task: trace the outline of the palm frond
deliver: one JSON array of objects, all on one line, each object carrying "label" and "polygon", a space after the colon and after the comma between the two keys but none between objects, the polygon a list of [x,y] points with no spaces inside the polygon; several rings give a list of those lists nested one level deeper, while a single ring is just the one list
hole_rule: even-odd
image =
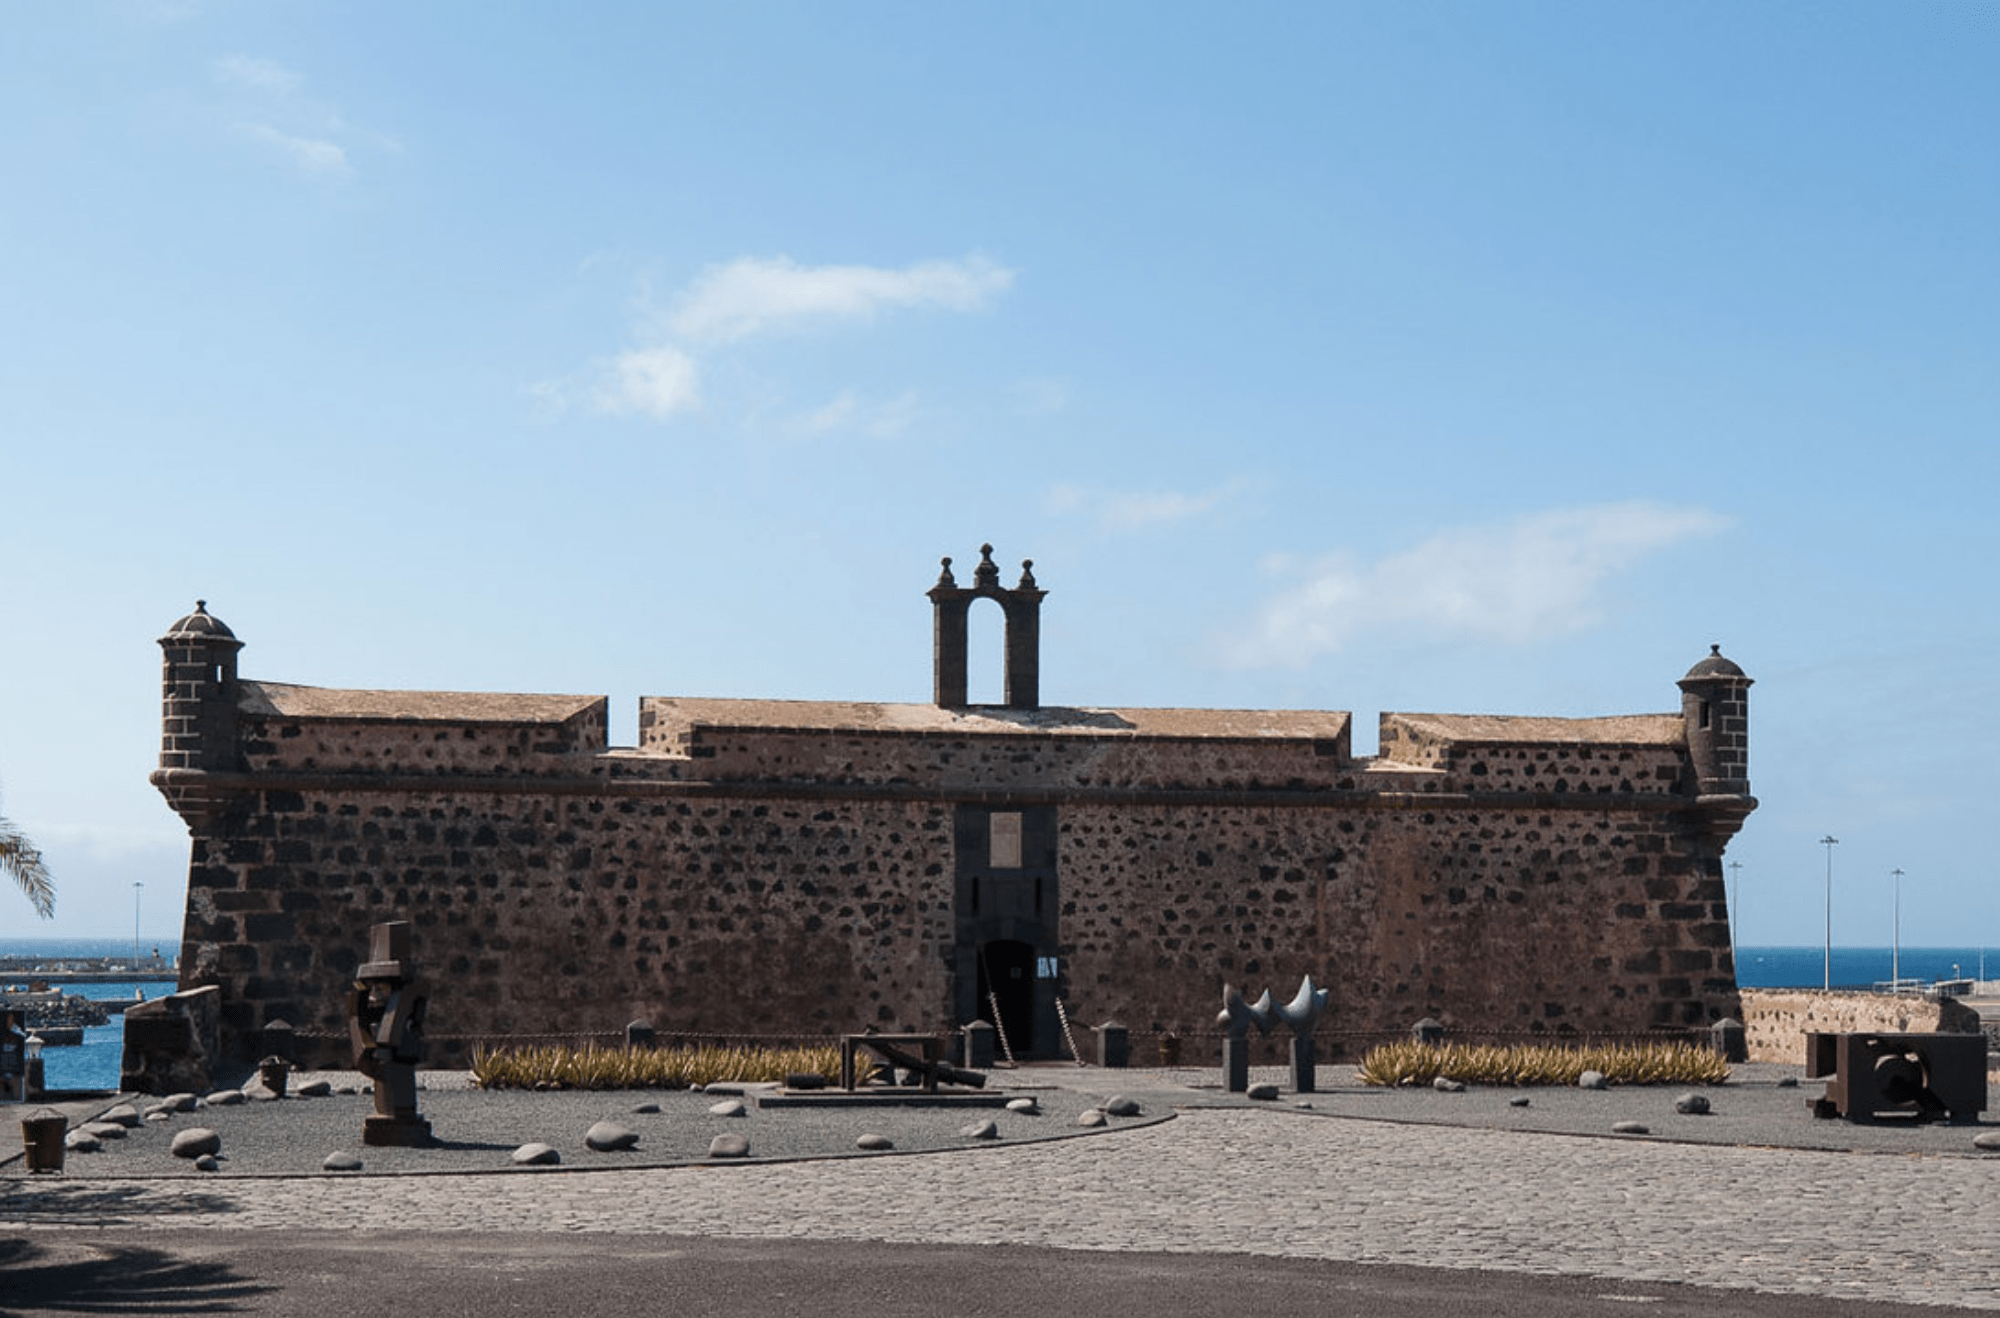
[{"label": "palm frond", "polygon": [[54,882],[43,863],[39,850],[9,821],[0,816],[0,871],[12,876],[42,918],[52,918],[54,905]]}]

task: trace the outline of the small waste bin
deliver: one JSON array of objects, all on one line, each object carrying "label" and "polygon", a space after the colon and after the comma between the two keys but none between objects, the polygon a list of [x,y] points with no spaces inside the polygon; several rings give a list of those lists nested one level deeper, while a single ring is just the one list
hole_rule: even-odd
[{"label": "small waste bin", "polygon": [[63,1168],[67,1119],[61,1114],[44,1108],[32,1116],[23,1119],[22,1124],[27,1170],[31,1173],[60,1172]]},{"label": "small waste bin", "polygon": [[1182,1050],[1182,1039],[1175,1033],[1165,1033],[1160,1036],[1158,1042],[1159,1063],[1162,1068],[1174,1068],[1181,1066]]}]

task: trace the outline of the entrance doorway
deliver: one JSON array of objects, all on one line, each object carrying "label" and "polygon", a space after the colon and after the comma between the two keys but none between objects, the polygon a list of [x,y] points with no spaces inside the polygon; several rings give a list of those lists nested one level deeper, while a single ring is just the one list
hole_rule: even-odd
[{"label": "entrance doorway", "polygon": [[[1021,1057],[1032,1055],[1034,1044],[1036,954],[1032,944],[1014,940],[992,940],[981,945],[978,958],[977,983],[979,1017],[1003,1031],[1014,1056]],[[998,1020],[993,1009],[997,999]]]}]

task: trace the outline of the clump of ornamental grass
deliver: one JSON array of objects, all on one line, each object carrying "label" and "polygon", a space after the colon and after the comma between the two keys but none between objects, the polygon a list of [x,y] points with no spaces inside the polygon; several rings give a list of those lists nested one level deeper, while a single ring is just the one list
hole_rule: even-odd
[{"label": "clump of ornamental grass", "polygon": [[569,1090],[682,1089],[724,1081],[747,1082],[779,1081],[792,1074],[813,1073],[832,1081],[839,1076],[840,1053],[837,1046],[766,1047],[707,1045],[684,1047],[611,1047],[585,1043],[582,1047],[557,1045],[474,1049],[471,1068],[473,1085],[486,1089],[560,1089]]},{"label": "clump of ornamental grass", "polygon": [[1723,1084],[1731,1075],[1726,1060],[1714,1051],[1684,1042],[1594,1045],[1443,1045],[1401,1042],[1371,1048],[1359,1065],[1359,1077],[1364,1084],[1380,1086],[1427,1085],[1440,1078],[1490,1086],[1574,1086],[1585,1071],[1597,1071],[1616,1084]]}]

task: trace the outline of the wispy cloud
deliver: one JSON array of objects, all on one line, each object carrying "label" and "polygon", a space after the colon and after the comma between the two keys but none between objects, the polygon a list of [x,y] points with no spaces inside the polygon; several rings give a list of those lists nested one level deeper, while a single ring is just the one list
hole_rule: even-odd
[{"label": "wispy cloud", "polygon": [[1720,531],[1728,521],[1708,511],[1635,501],[1540,513],[1510,523],[1446,529],[1406,550],[1366,564],[1338,554],[1307,562],[1276,558],[1267,567],[1292,581],[1264,604],[1232,656],[1243,666],[1299,666],[1342,648],[1361,630],[1414,629],[1430,635],[1519,644],[1585,630],[1602,618],[1604,586],[1651,555],[1687,540]]},{"label": "wispy cloud", "polygon": [[1106,491],[1068,484],[1055,485],[1044,498],[1044,508],[1053,515],[1075,517],[1090,521],[1100,531],[1112,534],[1130,533],[1191,520],[1211,512],[1241,495],[1246,483],[1238,479],[1204,492],[1192,494],[1174,490]]},{"label": "wispy cloud", "polygon": [[1024,415],[1033,417],[1051,415],[1064,411],[1068,406],[1072,391],[1069,381],[1052,377],[1036,377],[1019,381],[1012,387],[1017,409]]},{"label": "wispy cloud", "polygon": [[912,391],[884,401],[871,401],[851,390],[844,390],[825,405],[795,418],[790,428],[811,437],[855,432],[873,438],[892,438],[908,430],[916,421],[920,413],[917,395]]},{"label": "wispy cloud", "polygon": [[591,402],[596,411],[612,414],[640,414],[661,420],[680,412],[699,410],[701,399],[698,370],[692,359],[672,346],[629,350],[612,359],[598,375]]},{"label": "wispy cloud", "polygon": [[1012,283],[1014,273],[976,255],[961,261],[925,261],[898,269],[854,265],[804,266],[782,256],[774,258],[746,257],[706,269],[674,299],[665,321],[672,336],[695,343],[734,343],[757,336],[796,331],[825,322],[870,320],[885,310],[933,307],[962,312],[977,310]]},{"label": "wispy cloud", "polygon": [[218,80],[233,85],[282,95],[296,90],[302,80],[297,73],[274,60],[238,54],[221,57],[213,62],[212,68]]},{"label": "wispy cloud", "polygon": [[336,181],[350,177],[352,173],[345,150],[338,144],[329,140],[290,135],[263,123],[247,123],[238,126],[244,135],[273,149],[304,174],[316,178]]},{"label": "wispy cloud", "polygon": [[238,135],[261,145],[270,155],[288,163],[302,175],[321,182],[345,182],[356,173],[348,144],[360,137],[391,152],[400,148],[391,136],[351,128],[337,108],[320,99],[301,95],[305,77],[280,61],[236,52],[214,59],[209,66],[213,77],[234,105],[226,114]]},{"label": "wispy cloud", "polygon": [[[664,313],[642,309],[633,333],[636,345],[587,369],[581,379],[543,381],[528,390],[544,413],[564,410],[572,396],[586,398],[594,411],[664,420],[702,408],[701,380],[707,358],[747,341],[842,322],[868,322],[890,311],[929,309],[963,312],[979,310],[1010,285],[1014,273],[976,255],[959,261],[926,261],[899,268],[853,265],[803,266],[784,256],[771,258],[746,257],[704,269],[669,300]],[[797,434],[822,435],[847,432],[886,438],[906,431],[920,415],[916,393],[907,391],[886,401],[871,401],[849,388],[816,409],[790,417],[781,424]]]}]

